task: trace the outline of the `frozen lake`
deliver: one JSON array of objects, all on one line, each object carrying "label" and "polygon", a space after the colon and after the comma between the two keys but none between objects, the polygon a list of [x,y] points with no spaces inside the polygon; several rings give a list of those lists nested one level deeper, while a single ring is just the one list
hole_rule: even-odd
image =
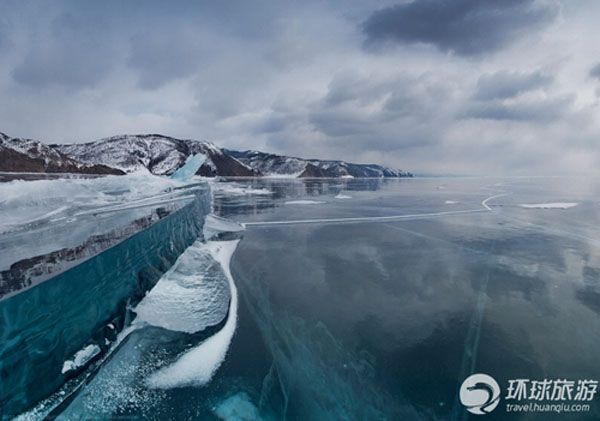
[{"label": "frozen lake", "polygon": [[[277,374],[276,399],[268,400],[275,414],[293,419],[464,419],[467,413],[456,397],[459,386],[470,373],[485,372],[504,385],[511,379],[599,379],[597,351],[600,347],[600,227],[599,184],[579,179],[546,178],[464,179],[264,181],[240,182],[254,190],[267,189],[275,192],[272,196],[252,195],[216,199],[220,214],[249,224],[233,260],[233,273],[265,349],[255,353],[259,338],[244,334],[242,319],[231,349],[231,370],[224,369],[221,375],[233,382],[237,375],[235,367],[246,359],[248,372],[263,364]],[[600,407],[592,405],[591,413],[573,415],[574,419],[598,419]],[[263,399],[264,387],[246,391],[256,403]],[[488,418],[507,418],[503,403]],[[551,414],[528,414],[527,419],[548,419]],[[380,217],[410,215],[388,220]]]},{"label": "frozen lake", "polygon": [[[235,249],[235,238],[226,236],[193,247],[173,273],[163,277],[137,308],[138,321],[107,358],[98,362],[89,379],[52,413],[70,419],[81,416],[167,419],[360,419],[467,419],[467,412],[457,397],[462,381],[472,373],[487,373],[503,387],[500,406],[485,419],[506,419],[506,384],[512,379],[600,379],[597,351],[600,347],[600,184],[580,179],[560,178],[417,178],[413,179],[310,180],[242,179],[213,183],[214,213],[247,227]],[[589,413],[561,414],[559,419],[598,419],[600,408],[592,403]],[[548,419],[557,414],[510,414],[510,419]],[[204,281],[182,291],[180,278],[194,275]]]}]

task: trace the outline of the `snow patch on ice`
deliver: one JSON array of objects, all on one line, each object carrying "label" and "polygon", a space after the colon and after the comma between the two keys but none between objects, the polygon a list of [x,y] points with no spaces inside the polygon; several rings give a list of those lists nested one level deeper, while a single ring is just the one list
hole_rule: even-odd
[{"label": "snow patch on ice", "polygon": [[554,202],[552,203],[529,204],[520,204],[521,208],[534,209],[566,209],[574,207],[579,204],[576,202]]},{"label": "snow patch on ice", "polygon": [[274,193],[267,189],[261,189],[246,187],[236,183],[223,183],[215,182],[211,183],[211,187],[214,192],[221,193],[229,195],[270,195]]},{"label": "snow patch on ice", "polygon": [[227,314],[227,305],[230,293],[227,279],[223,275],[218,263],[212,256],[213,243],[204,243],[197,240],[193,245],[186,249],[169,271],[165,273],[138,305],[135,310],[140,321],[174,331],[194,333],[221,322]]},{"label": "snow patch on ice", "polygon": [[61,372],[64,374],[69,371],[74,370],[83,366],[89,362],[93,358],[100,353],[101,349],[97,345],[91,344],[82,349],[75,353],[73,360],[68,360],[63,363],[63,367]]},{"label": "snow patch on ice", "polygon": [[219,242],[208,242],[206,246],[214,260],[220,263],[222,269],[228,279],[231,296],[227,321],[221,330],[207,339],[196,347],[185,353],[175,362],[158,370],[148,378],[147,383],[149,387],[161,389],[189,386],[200,386],[208,383],[224,360],[237,325],[238,297],[237,290],[230,271],[230,261],[239,241],[239,240]]},{"label": "snow patch on ice", "polygon": [[264,178],[276,178],[283,179],[298,178],[303,171],[304,173],[304,168],[300,171],[291,173],[278,173],[272,172],[274,173],[268,173],[262,176]]},{"label": "snow patch on ice", "polygon": [[321,204],[326,203],[322,201],[308,200],[293,200],[291,201],[287,201],[286,200],[285,205],[310,205]]},{"label": "snow patch on ice", "polygon": [[458,204],[459,203],[458,201],[450,200],[446,200],[444,203],[448,205]]},{"label": "snow patch on ice", "polygon": [[345,194],[340,193],[335,196],[336,199],[350,199],[353,197]]},{"label": "snow patch on ice", "polygon": [[214,414],[221,420],[232,421],[247,421],[260,420],[260,416],[257,407],[253,404],[248,395],[244,392],[239,393],[231,396],[220,403],[213,409]]}]

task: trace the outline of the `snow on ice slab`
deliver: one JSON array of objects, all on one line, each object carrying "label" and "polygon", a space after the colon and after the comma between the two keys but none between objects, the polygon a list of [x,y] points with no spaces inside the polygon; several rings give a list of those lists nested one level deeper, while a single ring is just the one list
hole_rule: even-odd
[{"label": "snow on ice slab", "polygon": [[124,176],[109,176],[101,178],[87,179],[64,179],[27,181],[17,180],[5,183],[0,183],[0,233],[17,226],[69,214],[71,210],[83,207],[90,209],[110,205],[127,203],[161,194],[170,189],[184,185],[177,181],[151,175],[128,175]]},{"label": "snow on ice slab", "polygon": [[169,271],[163,275],[157,283],[136,307],[135,311],[141,321],[170,330],[191,333],[198,332],[221,322],[227,316],[227,305],[230,300],[230,287],[219,262],[214,258],[214,249],[218,243],[197,241],[184,252]]},{"label": "snow on ice slab", "polygon": [[285,179],[287,179],[298,178],[301,173],[305,170],[303,169],[304,170],[293,173],[285,174],[287,173],[270,173],[263,175],[263,178]]},{"label": "snow on ice slab", "polygon": [[443,203],[450,205],[454,204],[458,204],[460,202],[452,200],[447,200]]},{"label": "snow on ice slab", "polygon": [[96,345],[90,344],[77,352],[74,356],[73,360],[68,360],[63,363],[62,374],[67,372],[81,367],[88,363],[90,360],[100,353],[100,348]]},{"label": "snow on ice slab", "polygon": [[340,193],[335,196],[336,199],[349,199],[353,198],[351,196]]},{"label": "snow on ice slab", "polygon": [[199,386],[207,384],[211,379],[224,360],[237,325],[238,298],[237,290],[230,271],[230,261],[239,241],[238,240],[218,242],[214,241],[206,244],[213,258],[220,263],[229,283],[231,297],[227,321],[221,330],[196,347],[185,353],[174,363],[155,372],[148,378],[147,383],[149,387],[161,389],[190,386]]},{"label": "snow on ice slab", "polygon": [[292,201],[287,201],[286,200],[285,205],[310,205],[321,204],[326,203],[322,201],[306,200],[294,200]]},{"label": "snow on ice slab", "polygon": [[532,209],[566,209],[574,207],[579,204],[575,202],[555,202],[553,203],[530,204],[524,204],[518,205],[523,208]]}]

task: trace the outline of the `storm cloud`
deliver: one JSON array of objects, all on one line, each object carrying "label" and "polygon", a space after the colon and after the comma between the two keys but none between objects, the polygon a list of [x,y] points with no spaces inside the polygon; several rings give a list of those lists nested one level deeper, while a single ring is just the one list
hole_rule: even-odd
[{"label": "storm cloud", "polygon": [[589,73],[590,77],[600,80],[600,63],[597,64],[591,68]]},{"label": "storm cloud", "polygon": [[364,30],[367,37],[367,45],[374,45],[389,42],[430,44],[444,51],[467,56],[494,52],[527,33],[551,22],[556,17],[557,9],[550,4],[531,0],[420,0],[391,6],[374,12],[364,23]]},{"label": "storm cloud", "polygon": [[538,71],[530,73],[520,73],[514,72],[500,71],[495,73],[482,75],[477,82],[477,91],[474,98],[483,100],[512,98],[522,93],[539,89],[552,84],[553,78]]},{"label": "storm cloud", "polygon": [[171,81],[193,75],[201,63],[202,53],[202,44],[197,40],[198,34],[190,29],[175,28],[165,33],[157,32],[138,34],[131,38],[131,49],[128,57],[127,64],[138,72],[138,78],[139,86],[144,89],[156,89]]},{"label": "storm cloud", "polygon": [[558,119],[566,115],[573,102],[573,97],[559,97],[557,98],[547,98],[535,100],[507,102],[499,101],[492,101],[481,104],[473,104],[470,109],[466,112],[465,117],[469,118],[499,120],[526,121],[545,123]]}]

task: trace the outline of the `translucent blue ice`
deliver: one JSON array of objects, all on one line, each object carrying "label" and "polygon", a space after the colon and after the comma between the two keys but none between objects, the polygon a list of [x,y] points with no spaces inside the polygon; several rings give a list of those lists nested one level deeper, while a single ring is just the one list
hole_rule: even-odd
[{"label": "translucent blue ice", "polygon": [[179,168],[176,172],[171,175],[171,178],[182,181],[188,180],[195,175],[206,159],[206,156],[202,154],[197,154],[195,155],[190,155],[183,166]]}]

